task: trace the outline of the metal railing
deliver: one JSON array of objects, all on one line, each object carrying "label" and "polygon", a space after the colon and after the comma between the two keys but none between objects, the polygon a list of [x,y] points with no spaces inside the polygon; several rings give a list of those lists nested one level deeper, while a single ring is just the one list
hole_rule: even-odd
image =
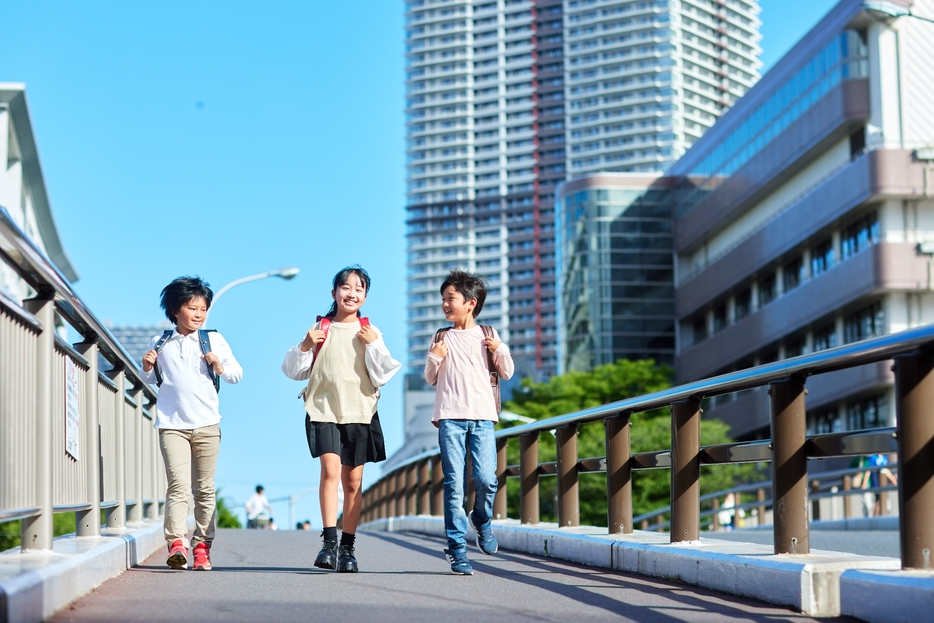
[{"label": "metal railing", "polygon": [[[21,302],[0,293],[0,521],[22,520],[22,550],[52,548],[54,512],[75,512],[78,536],[98,536],[101,532],[101,509],[105,510],[107,528],[123,528],[130,522],[157,518],[166,486],[164,469],[149,409],[155,404],[156,392],[142,381],[138,365],[75,293],[68,282],[0,206],[0,258],[27,283],[35,296]],[[66,323],[82,340],[71,346],[57,334],[56,322]],[[107,371],[99,371],[99,355],[113,367]],[[67,411],[78,412],[69,429]]]},{"label": "metal railing", "polygon": [[[547,474],[557,476],[557,516],[560,527],[579,526],[578,475],[587,472],[605,472],[609,533],[626,534],[633,532],[632,475],[634,471],[663,468],[671,469],[670,542],[698,540],[700,528],[700,466],[755,462],[771,463],[774,553],[809,554],[809,496],[808,459],[896,452],[901,558],[903,568],[929,569],[934,543],[934,419],[934,326],[927,326],[694,382],[646,395],[498,431],[496,435],[498,488],[492,513],[496,519],[507,518],[507,478],[519,477],[519,518],[522,524],[539,523],[539,479]],[[897,429],[879,429],[806,436],[806,377],[894,359]],[[441,515],[443,495],[440,456],[434,449],[395,467],[364,492],[364,520],[415,514]],[[701,403],[704,398],[768,385],[771,405],[771,439],[700,447]],[[671,449],[633,454],[630,449],[630,419],[636,414],[669,406],[671,414]],[[606,457],[580,459],[577,449],[577,430],[580,425],[601,420],[605,423]],[[557,461],[539,462],[538,439],[543,431],[555,431]],[[520,464],[508,467],[506,457],[507,441],[517,438],[519,442]]]}]

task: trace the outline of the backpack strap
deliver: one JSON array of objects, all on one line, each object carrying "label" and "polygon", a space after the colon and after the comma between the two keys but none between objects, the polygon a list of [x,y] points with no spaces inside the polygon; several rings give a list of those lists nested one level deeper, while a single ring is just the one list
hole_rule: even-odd
[{"label": "backpack strap", "polygon": [[[200,347],[203,355],[206,355],[212,351],[209,335],[210,332],[217,332],[214,330],[209,330],[199,329],[198,332]],[[216,391],[219,393],[220,383],[220,376],[215,373],[212,366],[208,365],[207,367]]]},{"label": "backpack strap", "polygon": [[365,317],[360,317],[359,320],[362,329],[364,327],[370,326],[369,318]]},{"label": "backpack strap", "polygon": [[443,340],[443,335],[453,327],[444,327],[435,332],[433,343],[438,343]]},{"label": "backpack strap", "polygon": [[[174,331],[173,329],[167,329],[156,342],[153,348],[157,354],[161,352],[169,338],[173,335]],[[164,379],[158,364],[158,359],[154,365],[154,370],[156,378],[156,383],[157,387],[161,387]]]},{"label": "backpack strap", "polygon": [[[487,356],[487,363],[491,378],[491,385],[499,385],[499,376],[494,363],[492,351],[487,348],[486,350]],[[494,335],[492,326],[486,325],[480,325],[485,337],[494,337]]]}]

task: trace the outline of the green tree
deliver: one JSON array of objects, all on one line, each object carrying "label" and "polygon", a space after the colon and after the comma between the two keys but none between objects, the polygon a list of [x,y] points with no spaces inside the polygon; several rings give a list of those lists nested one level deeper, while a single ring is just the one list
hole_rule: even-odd
[{"label": "green tree", "polygon": [[[672,371],[666,366],[658,365],[652,360],[620,360],[615,363],[599,366],[590,372],[569,372],[539,384],[524,379],[522,386],[504,406],[506,410],[537,419],[543,419],[662,390],[671,386]],[[632,414],[630,436],[632,453],[665,450],[671,447],[670,417],[667,409]],[[670,500],[670,472],[666,469],[633,472],[633,515],[639,515],[668,505]],[[604,473],[580,474],[579,485],[581,524],[605,526],[607,522],[606,478]],[[712,492],[759,479],[754,465],[731,465],[702,469],[701,487],[702,493]],[[581,458],[605,456],[605,439],[603,423],[598,421],[581,425],[578,434],[578,453]],[[556,478],[542,477],[539,485],[542,521],[556,521]],[[701,426],[701,445],[728,443],[727,426],[719,420],[704,419]],[[539,440],[539,461],[544,462],[556,460],[555,438],[551,435],[542,433]],[[515,517],[519,514],[518,479],[508,481],[509,515]],[[518,440],[512,440],[507,447],[508,462],[515,465],[519,462]]]},{"label": "green tree", "polygon": [[221,490],[217,488],[216,495],[216,506],[217,524],[219,528],[234,528],[239,529],[243,527],[238,517],[229,507],[225,498],[221,497]]}]

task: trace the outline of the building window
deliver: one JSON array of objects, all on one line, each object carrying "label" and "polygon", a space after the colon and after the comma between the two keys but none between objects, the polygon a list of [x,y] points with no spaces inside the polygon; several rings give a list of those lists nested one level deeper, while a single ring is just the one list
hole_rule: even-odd
[{"label": "building window", "polygon": [[774,275],[772,275],[759,282],[758,297],[758,303],[759,307],[763,307],[773,300],[774,300],[776,293],[776,280]]},{"label": "building window", "polygon": [[880,229],[877,214],[874,212],[845,229],[841,242],[841,255],[843,259],[847,259],[858,252],[874,244],[878,243],[880,236]]},{"label": "building window", "polygon": [[826,409],[809,418],[808,427],[808,434],[826,434],[843,430],[843,423],[838,414],[836,409]]},{"label": "building window", "polygon": [[812,251],[811,266],[811,276],[815,277],[827,271],[833,265],[833,248],[832,241],[828,239],[815,247]]},{"label": "building window", "polygon": [[719,307],[715,308],[713,315],[713,329],[714,333],[721,331],[727,326],[727,309],[725,304],[721,304]]},{"label": "building window", "polygon": [[797,258],[797,259],[786,265],[783,270],[783,291],[787,292],[797,287],[803,280],[804,265],[802,258]]},{"label": "building window", "polygon": [[846,430],[858,430],[876,428],[885,426],[887,422],[887,407],[884,395],[878,395],[866,399],[850,403],[846,406]]},{"label": "building window", "polygon": [[814,332],[813,351],[817,352],[833,348],[837,346],[837,336],[835,326],[831,324],[821,329]]},{"label": "building window", "polygon": [[804,354],[805,348],[805,340],[802,338],[787,343],[785,350],[785,358],[792,358]]},{"label": "building window", "polygon": [[698,343],[706,339],[707,335],[707,324],[705,316],[700,316],[695,319],[693,325],[693,339],[694,343]]},{"label": "building window", "polygon": [[735,322],[749,315],[751,304],[751,291],[747,289],[736,295],[734,306],[734,314]]},{"label": "building window", "polygon": [[878,302],[846,317],[844,321],[844,343],[851,343],[883,335],[885,322],[884,313],[881,302]]}]

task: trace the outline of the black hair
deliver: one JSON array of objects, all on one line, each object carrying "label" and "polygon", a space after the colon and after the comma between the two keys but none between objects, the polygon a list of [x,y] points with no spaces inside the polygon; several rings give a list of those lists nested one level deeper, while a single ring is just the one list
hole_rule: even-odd
[{"label": "black hair", "polygon": [[[332,292],[335,292],[338,288],[346,283],[352,273],[357,275],[361,282],[367,295],[370,289],[371,281],[367,272],[360,265],[355,265],[344,268],[338,272],[333,279],[332,286]],[[337,304],[335,300],[324,317],[330,318],[335,316],[337,312]],[[356,315],[360,316],[360,311],[358,310]]]},{"label": "black hair", "polygon": [[160,305],[167,317],[173,324],[177,324],[177,314],[182,306],[194,298],[200,297],[205,300],[206,306],[209,310],[213,299],[213,292],[208,283],[197,276],[193,277],[186,276],[177,278],[164,288],[161,293],[161,300]]},{"label": "black hair", "polygon": [[259,493],[263,491],[264,489],[265,488],[261,485],[257,485],[256,488],[256,493]]},{"label": "black hair", "polygon": [[449,274],[441,286],[440,291],[443,296],[446,289],[451,286],[464,297],[465,302],[476,298],[477,304],[471,313],[475,319],[481,312],[487,293],[487,282],[484,276],[459,269],[454,269]]}]

